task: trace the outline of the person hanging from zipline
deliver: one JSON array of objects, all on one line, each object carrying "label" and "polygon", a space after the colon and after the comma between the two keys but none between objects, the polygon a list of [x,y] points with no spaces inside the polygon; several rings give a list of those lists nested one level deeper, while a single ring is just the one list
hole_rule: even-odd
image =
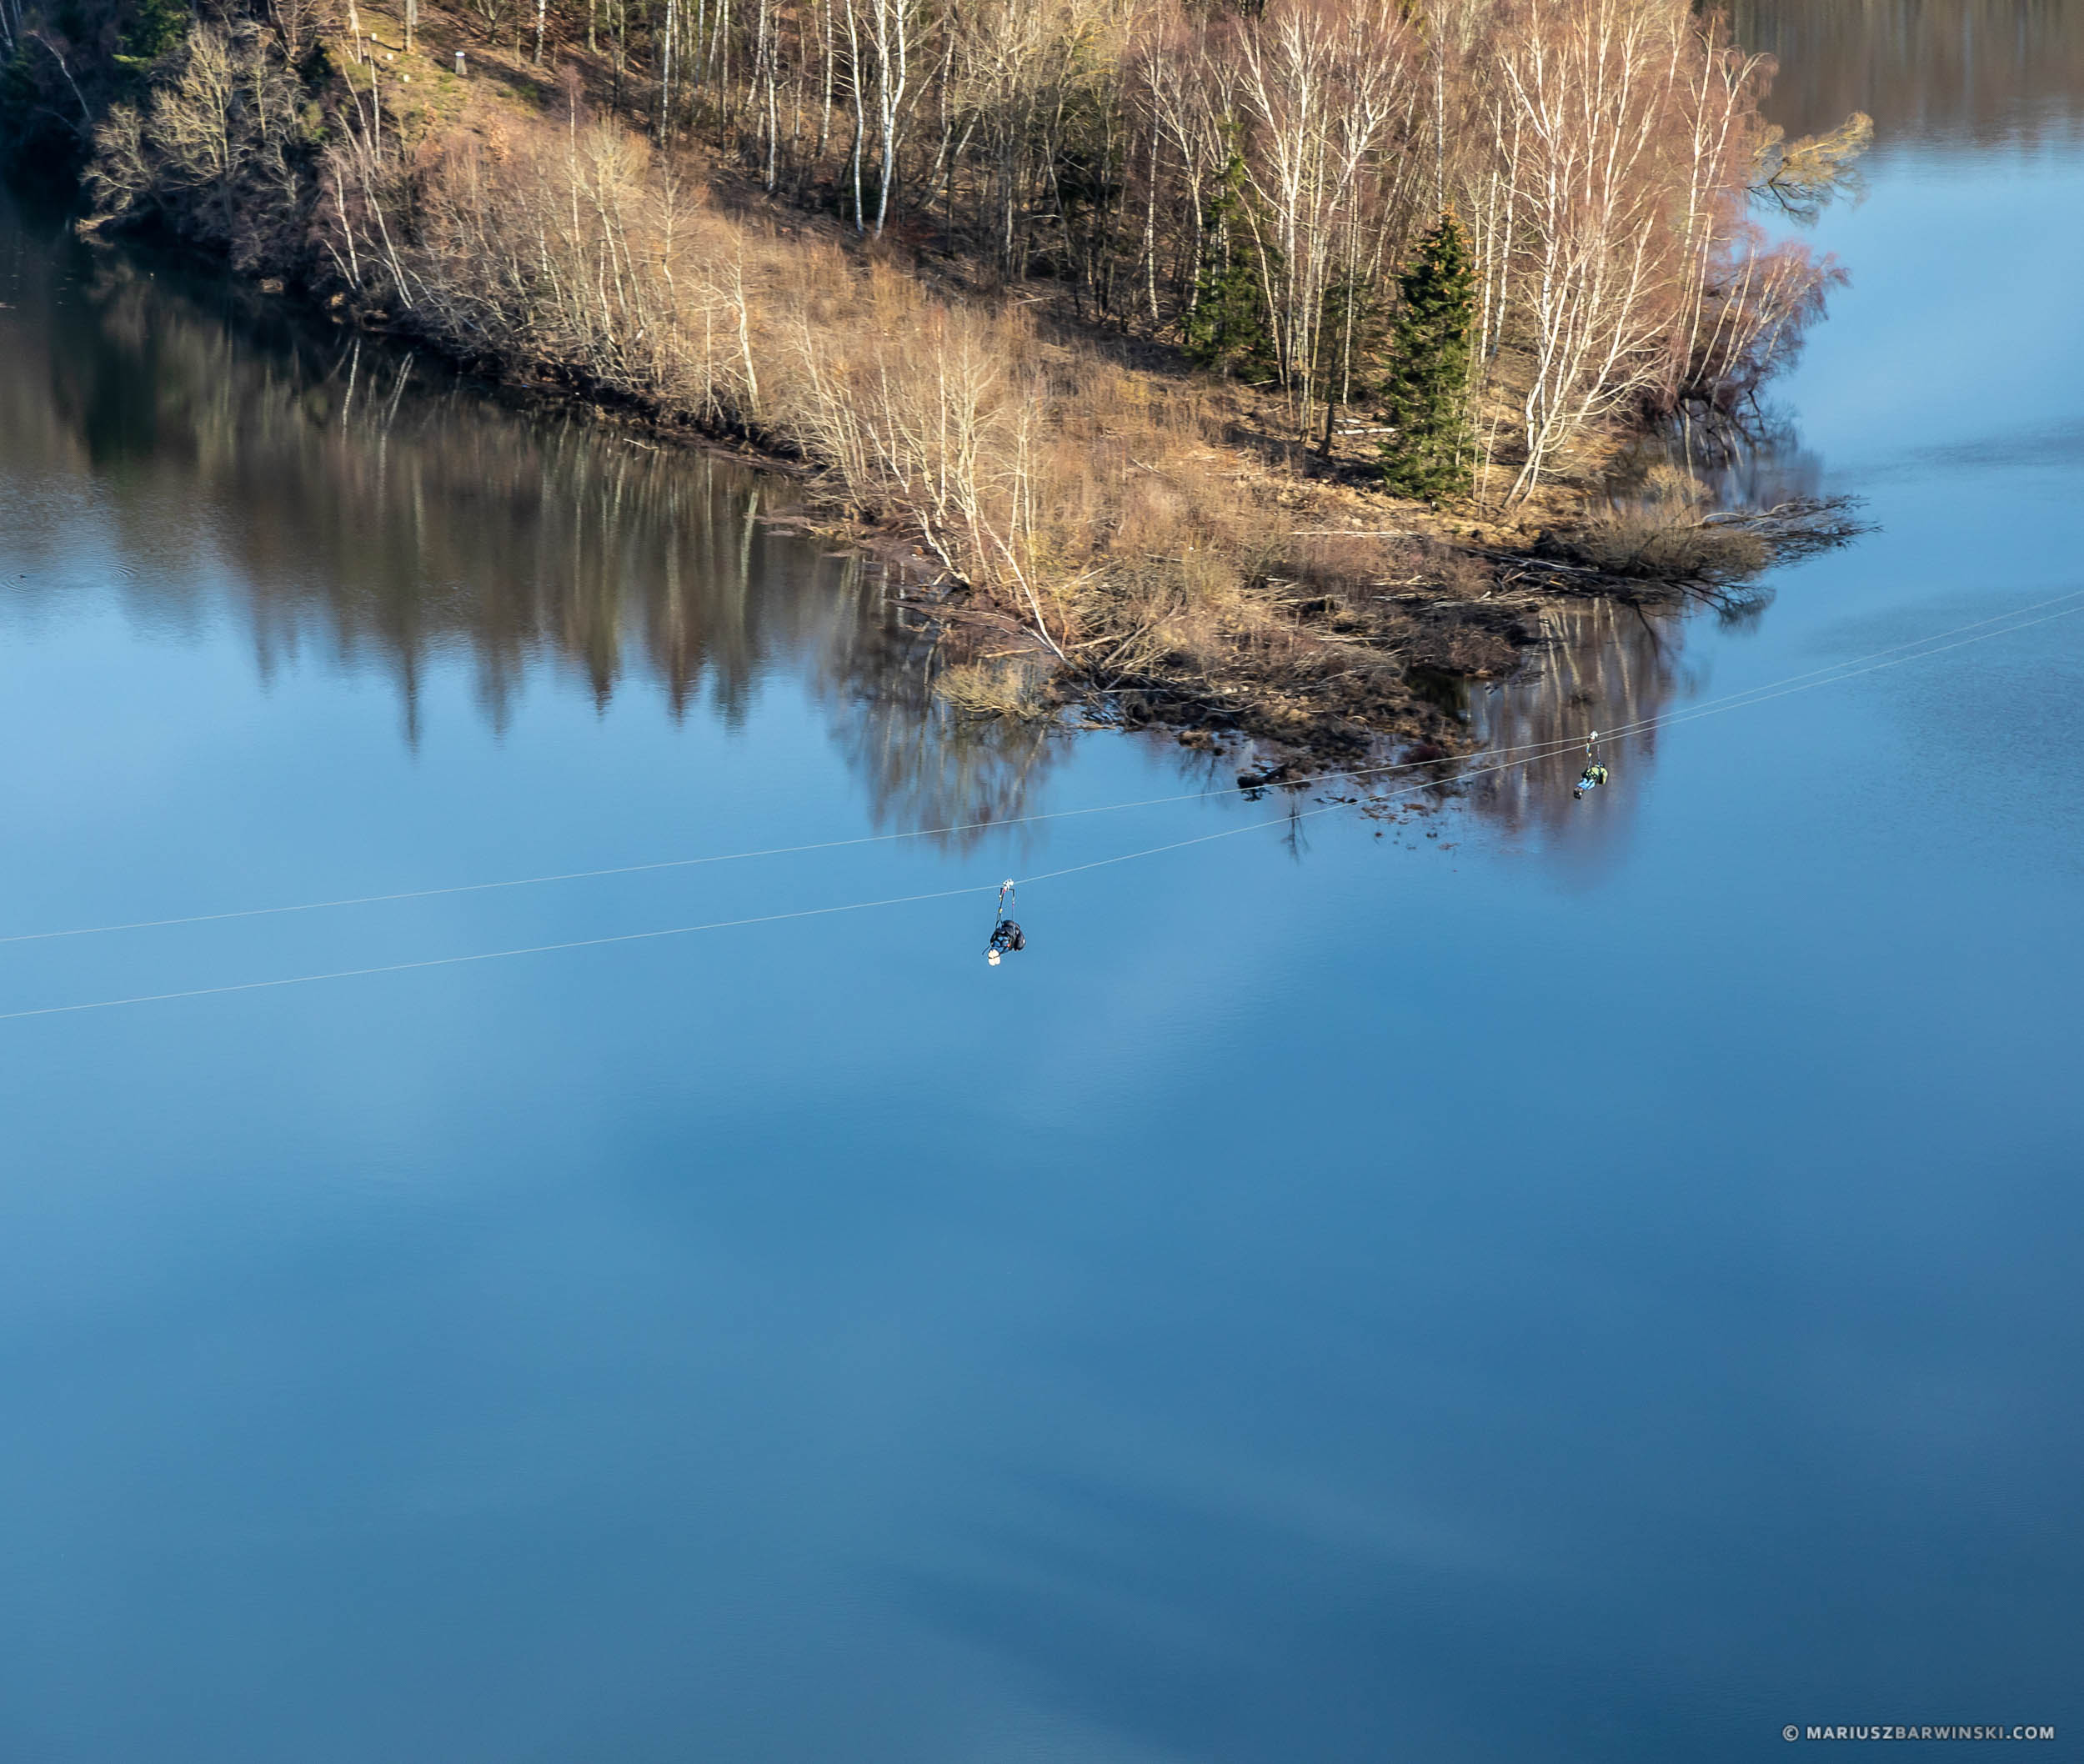
[{"label": "person hanging from zipline", "polygon": [[995,915],[995,924],[984,953],[989,965],[999,965],[1003,954],[1024,950],[1025,942],[1024,935],[1019,925],[1010,916],[1015,898],[1015,884],[1009,879],[1001,885]]},{"label": "person hanging from zipline", "polygon": [[1595,729],[1588,737],[1586,749],[1587,763],[1573,790],[1574,799],[1581,799],[1586,792],[1606,783],[1609,776],[1607,769],[1596,758],[1594,746],[1599,736]]}]

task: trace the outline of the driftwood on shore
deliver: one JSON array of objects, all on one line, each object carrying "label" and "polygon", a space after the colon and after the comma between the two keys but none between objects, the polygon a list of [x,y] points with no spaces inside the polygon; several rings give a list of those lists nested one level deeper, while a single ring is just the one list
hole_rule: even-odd
[{"label": "driftwood on shore", "polygon": [[1702,527],[1748,532],[1762,539],[1772,550],[1774,562],[1787,561],[1833,548],[1871,529],[1872,524],[1857,519],[1853,513],[1859,499],[1841,496],[1793,498],[1764,509],[1736,509],[1703,515],[1699,524]]},{"label": "driftwood on shore", "polygon": [[1685,597],[1725,606],[1742,603],[1751,584],[1766,569],[1845,544],[1871,528],[1855,514],[1858,499],[1846,496],[1791,498],[1770,507],[1700,512],[1696,508],[1661,504],[1644,509],[1606,510],[1565,535],[1544,533],[1525,552],[1481,552],[1498,565],[1500,583],[1567,594],[1613,596],[1636,600]]}]

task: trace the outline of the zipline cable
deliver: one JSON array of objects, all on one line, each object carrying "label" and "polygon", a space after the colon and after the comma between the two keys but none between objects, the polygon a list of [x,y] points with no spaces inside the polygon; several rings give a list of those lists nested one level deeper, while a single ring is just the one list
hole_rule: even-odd
[{"label": "zipline cable", "polygon": [[[1782,696],[1790,692],[1810,689],[1810,684],[1830,684],[1874,669],[1863,665],[1910,649],[1921,653],[1901,658],[1905,660],[1916,660],[1961,645],[1941,641],[1993,624],[2006,624],[2006,629],[1985,634],[1994,638],[2046,621],[2040,619],[2012,624],[2027,614],[2084,598],[2082,588],[1951,629],[1923,636],[1776,680],[1765,683],[1597,733],[1600,739],[1612,739],[1663,727]],[[1881,666],[1896,666],[1896,662],[1886,662]],[[1939,649],[1925,647],[1941,644]],[[1469,757],[1485,757],[1481,752]],[[1559,741],[1558,747],[1571,744]],[[1969,642],[1985,640],[1976,637]]]},{"label": "zipline cable", "polygon": [[[649,940],[945,899],[989,891],[988,888],[969,886],[852,903],[493,951],[375,965],[355,969],[0,1013],[3,1021],[248,992],[328,981],[402,973]],[[1025,887],[1261,830],[1285,827],[1350,806],[1335,803],[1014,879]],[[1849,678],[1879,671],[2083,612],[2081,604],[2016,625],[1861,668]],[[1637,728],[1671,726],[1745,704],[1716,704],[1641,723]],[[1489,775],[1532,763],[1525,757],[1464,773],[1462,779]],[[1771,694],[1776,698],[1836,683],[1835,676],[1786,687]],[[1436,787],[1425,779],[1388,794],[1390,799]]]},{"label": "zipline cable", "polygon": [[[1212,833],[1019,879],[1024,886],[1231,837],[1250,831],[1291,826],[1294,823],[1350,806],[1346,803],[1335,802],[1273,819],[1217,830]],[[1744,704],[1717,704],[1711,709],[1697,709],[1663,719],[1652,719],[1639,727],[1666,728],[1729,709],[1751,708]],[[2001,630],[1945,646],[1950,649],[2009,634],[2009,629],[2020,629],[2084,612],[2083,604]],[[1863,674],[1923,659],[1930,654],[1946,653],[1936,649],[1880,663],[1858,670]],[[1475,778],[1511,769],[1532,762],[1520,759],[1461,774],[1462,778]],[[1815,680],[1771,694],[1776,698],[1836,683],[1836,679]],[[1389,793],[1385,800],[1407,795],[1433,786],[1428,782]],[[1603,734],[1610,737],[1615,731],[1606,731]]]},{"label": "zipline cable", "polygon": [[[45,941],[393,903],[701,866],[999,829],[1235,795],[1238,785],[1214,789],[906,831],[506,879],[48,931],[0,935],[0,945]],[[1449,759],[1410,761],[1341,772],[1338,776],[1359,777],[1455,762]],[[1541,756],[1540,750],[1570,745],[1569,742],[1545,741],[1495,751]],[[1485,757],[1481,752],[1465,758]]]},{"label": "zipline cable", "polygon": [[1730,709],[1753,708],[1756,704],[1916,661],[1926,660],[1938,654],[2084,612],[2084,606],[2074,606],[2035,619],[2007,625],[2006,629],[1921,650],[1916,654],[1860,667],[1805,684],[1783,686],[1778,690],[1752,689],[1761,694],[1741,703],[1711,702],[1675,713],[1658,723],[1659,727],[1676,726]]},{"label": "zipline cable", "polygon": [[[1006,828],[1233,795],[1234,787],[905,831],[505,879],[0,936],[0,946],[388,904],[669,870]],[[1778,696],[1797,684],[1995,624],[2084,596],[2082,589],[1826,666],[1603,732],[1607,739],[1616,739],[1722,709],[1742,708],[1761,694]],[[1343,770],[1331,776],[1355,779],[1472,759],[1525,754],[1529,761],[1576,745],[1572,736],[1440,759],[1407,761]]]},{"label": "zipline cable", "polygon": [[78,1004],[43,1007],[0,1013],[0,1021],[247,992],[327,981],[393,974],[685,935],[702,932],[809,918],[976,894],[978,887],[965,886],[908,895],[518,948],[424,960]]},{"label": "zipline cable", "polygon": [[[505,950],[368,966],[362,968],[0,1013],[3,1021],[248,992],[340,980],[381,975],[649,940],[989,892],[989,888],[972,885],[908,895]],[[1346,805],[1335,803],[1297,814],[1250,823],[1190,839],[1038,874],[1022,882],[1044,881],[1291,822]],[[1426,781],[1390,794],[1394,797],[1434,787]],[[1522,759],[1485,769],[1495,772],[1530,762]]]}]

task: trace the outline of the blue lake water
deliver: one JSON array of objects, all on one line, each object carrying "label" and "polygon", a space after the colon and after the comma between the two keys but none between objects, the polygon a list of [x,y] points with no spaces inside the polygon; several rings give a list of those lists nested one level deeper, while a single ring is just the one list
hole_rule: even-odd
[{"label": "blue lake water", "polygon": [[[0,1012],[208,988],[963,890],[959,896],[523,957],[0,1022],[0,1756],[46,1764],[710,1760],[923,1764],[1742,1759],[1778,1755],[1783,1723],[2047,1722],[2036,1758],[2084,1757],[2084,1216],[2075,1050],[2084,966],[2084,615],[1671,728],[1611,751],[1613,788],[1571,803],[1567,761],[1457,809],[1395,822],[1235,794],[958,836],[876,836],[1220,788],[1236,769],[1130,735],[964,734],[931,709],[920,646],[873,575],[755,519],[771,491],[728,465],[653,452],[574,418],[511,410],[421,364],[246,312],[234,293],[79,254],[54,222],[9,217],[0,238],[0,935],[42,932],[829,841],[869,842],[741,862],[0,946]],[[1587,714],[1679,709],[2084,589],[2084,146],[2071,111],[1895,131],[1885,122],[1866,200],[1819,228],[1855,278],[1782,386],[1810,480],[1866,496],[1876,533],[1781,575],[1761,614],[1593,634]],[[995,884],[1239,829],[1230,836],[1023,887],[1029,950],[993,972],[979,960]],[[1488,719],[1574,718],[1551,674],[1477,704]]]}]

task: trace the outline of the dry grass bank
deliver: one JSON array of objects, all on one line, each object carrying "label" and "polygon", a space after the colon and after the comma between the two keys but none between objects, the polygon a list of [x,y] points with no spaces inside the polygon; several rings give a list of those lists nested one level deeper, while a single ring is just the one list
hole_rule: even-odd
[{"label": "dry grass bank", "polygon": [[1262,428],[1249,394],[1207,377],[1135,368],[1005,300],[971,300],[937,290],[910,268],[805,228],[727,210],[685,163],[669,163],[625,128],[569,106],[561,119],[496,110],[382,151],[372,129],[331,151],[328,212],[351,298],[363,313],[512,378],[547,378],[709,433],[734,436],[804,469],[812,496],[835,515],[881,539],[949,617],[958,654],[1004,645],[992,631],[1014,624],[1050,666],[1047,685],[1029,659],[968,664],[944,689],[970,714],[1032,714],[1054,701],[1101,694],[1130,719],[1229,725],[1303,745],[1344,750],[1430,726],[1433,714],[1403,684],[1411,661],[1474,672],[1510,666],[1516,625],[1485,614],[1482,635],[1456,628],[1490,585],[1485,569],[1445,543],[1431,514],[1326,472]]}]

